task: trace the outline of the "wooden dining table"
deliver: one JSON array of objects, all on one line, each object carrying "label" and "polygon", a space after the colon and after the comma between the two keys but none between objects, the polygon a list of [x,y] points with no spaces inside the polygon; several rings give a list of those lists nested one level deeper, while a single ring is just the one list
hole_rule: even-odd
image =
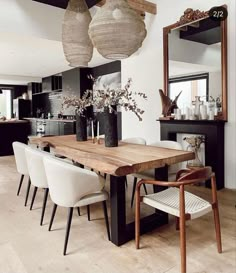
[{"label": "wooden dining table", "polygon": [[[135,233],[134,226],[134,222],[126,224],[126,198],[125,177],[130,174],[135,173],[149,169],[155,169],[155,180],[168,181],[168,165],[170,165],[189,160],[194,159],[194,153],[187,151],[170,149],[147,145],[133,144],[120,141],[118,147],[105,147],[103,140],[100,139],[100,143],[94,143],[91,139],[82,142],[76,141],[76,135],[66,135],[64,136],[52,136],[35,138],[31,138],[30,142],[43,147],[49,146],[54,148],[56,154],[66,157],[80,164],[80,166],[85,166],[103,173],[110,174],[110,202],[111,224],[111,240],[115,245],[119,246],[134,238]],[[157,210],[150,215],[143,217],[140,222],[140,229],[141,233],[145,233],[155,228],[168,223],[168,215]],[[154,192],[162,191],[165,187],[154,186]]]}]

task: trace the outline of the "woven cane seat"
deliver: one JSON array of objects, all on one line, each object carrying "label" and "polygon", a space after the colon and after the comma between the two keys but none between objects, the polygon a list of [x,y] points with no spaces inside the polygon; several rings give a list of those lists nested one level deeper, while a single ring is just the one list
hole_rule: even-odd
[{"label": "woven cane seat", "polygon": [[[179,217],[180,217],[179,202],[179,189],[177,188],[171,187],[166,190],[156,193],[147,195],[143,197],[143,203],[147,204],[155,208],[173,215]],[[207,213],[212,211],[212,208],[211,204],[207,201],[197,196],[186,191],[185,192],[185,212],[186,214],[190,214],[192,220],[199,217]]]}]

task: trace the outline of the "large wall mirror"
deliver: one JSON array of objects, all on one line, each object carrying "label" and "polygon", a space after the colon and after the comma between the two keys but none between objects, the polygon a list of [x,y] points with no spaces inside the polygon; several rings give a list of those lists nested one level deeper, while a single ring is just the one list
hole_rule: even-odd
[{"label": "large wall mirror", "polygon": [[[205,105],[209,115],[209,109],[214,111],[214,118],[227,121],[227,24],[226,20],[222,21],[214,21],[208,16],[208,12],[198,12],[196,15],[194,10],[188,9],[192,12],[193,18],[200,17],[196,20],[186,23],[185,15],[181,17],[180,21],[163,29],[164,49],[164,91],[172,100],[182,91],[178,99],[178,107],[184,112],[187,107],[191,109],[198,99],[201,103],[200,104]],[[203,119],[213,119],[208,116]]]}]

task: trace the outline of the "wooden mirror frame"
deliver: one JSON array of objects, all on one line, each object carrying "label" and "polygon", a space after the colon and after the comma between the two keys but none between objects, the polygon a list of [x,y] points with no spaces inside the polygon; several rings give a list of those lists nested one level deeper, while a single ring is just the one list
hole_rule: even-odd
[{"label": "wooden mirror frame", "polygon": [[[219,113],[217,119],[227,121],[227,115],[228,117],[227,108],[227,19],[223,21],[221,21],[221,68],[222,84],[221,82],[222,88],[222,112]],[[204,19],[209,17],[208,12],[200,12],[199,10],[195,10],[197,11],[194,11],[195,15],[195,19],[197,17],[199,18],[196,20],[190,21],[186,24],[183,19],[184,16],[181,17],[179,21],[171,25],[167,26],[163,28],[163,51],[164,57],[163,55],[164,77],[164,91],[165,95],[168,95],[169,75],[169,54],[168,35],[170,31],[178,27],[186,25],[191,24],[204,18]],[[223,7],[227,8],[227,6],[223,4]]]}]

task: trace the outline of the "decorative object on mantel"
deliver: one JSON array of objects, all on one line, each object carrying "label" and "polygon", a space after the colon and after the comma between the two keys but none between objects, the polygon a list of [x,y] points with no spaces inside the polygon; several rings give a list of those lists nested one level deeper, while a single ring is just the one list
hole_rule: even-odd
[{"label": "decorative object on mantel", "polygon": [[192,160],[187,162],[187,168],[203,167],[203,165],[199,158],[198,154],[200,149],[201,144],[204,143],[205,143],[205,138],[202,134],[202,136],[198,136],[186,137],[182,139],[189,143],[187,150],[191,149],[190,150],[195,153],[195,159]]},{"label": "decorative object on mantel", "polygon": [[142,43],[146,36],[146,28],[141,16],[134,10],[130,7],[126,0],[109,0],[97,11],[91,22],[89,26],[89,35],[92,41],[94,46],[102,56],[108,59],[114,59],[114,60],[127,58],[139,49],[142,45]]},{"label": "decorative object on mantel", "polygon": [[173,101],[166,95],[164,94],[163,90],[159,89],[159,93],[161,98],[162,106],[162,113],[164,117],[170,117],[172,112],[173,112],[173,110],[178,108],[177,103],[177,101],[179,97],[182,92],[182,91],[177,95]]},{"label": "decorative object on mantel", "polygon": [[90,23],[92,19],[90,13],[86,4],[85,0],[70,0],[67,7],[64,17],[62,28],[62,42],[63,46],[64,54],[70,66],[75,67],[84,67],[88,66],[88,62],[91,60],[93,52],[93,46],[88,34],[88,28]]},{"label": "decorative object on mantel", "polygon": [[194,113],[195,119],[200,119],[200,106],[203,105],[203,101],[200,100],[201,97],[199,96],[195,96],[195,101],[192,101],[192,103],[195,107],[194,109]]},{"label": "decorative object on mantel", "polygon": [[[105,133],[105,147],[114,147],[118,146],[117,118],[117,111],[119,107],[123,107],[127,111],[131,111],[138,117],[139,121],[142,121],[141,115],[145,112],[137,106],[137,103],[134,98],[135,95],[147,100],[147,96],[143,93],[139,92],[138,93],[130,91],[131,79],[128,79],[128,81],[124,88],[110,89],[110,87],[104,85],[102,89],[98,89],[94,88],[93,93],[93,105],[96,107],[97,111],[104,112],[104,119],[105,125],[104,123]],[[96,86],[96,80],[91,76],[89,77],[94,81],[94,86]]]},{"label": "decorative object on mantel", "polygon": [[179,26],[190,23],[193,21],[208,17],[209,16],[209,12],[207,11],[194,10],[192,8],[188,8],[184,11],[184,15],[181,16],[179,21],[177,21],[176,26]]},{"label": "decorative object on mantel", "polygon": [[76,119],[76,137],[77,141],[86,141],[87,139],[87,110],[86,112],[87,107],[92,105],[92,91],[88,90],[83,94],[82,98],[79,98],[75,96],[67,96],[63,97],[62,102],[62,109],[72,107],[75,109]]}]

